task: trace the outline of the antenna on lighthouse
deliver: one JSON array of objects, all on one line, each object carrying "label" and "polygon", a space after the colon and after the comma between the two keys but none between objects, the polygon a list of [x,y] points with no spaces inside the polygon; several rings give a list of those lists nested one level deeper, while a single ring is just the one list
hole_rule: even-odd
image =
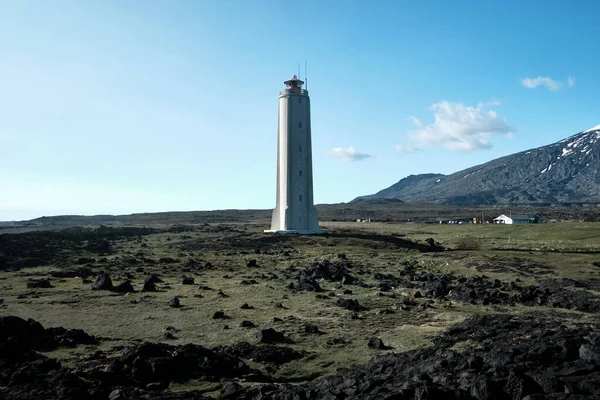
[{"label": "antenna on lighthouse", "polygon": [[296,76],[300,77],[297,79],[300,79],[301,75],[300,64],[300,62],[298,62],[298,75]]},{"label": "antenna on lighthouse", "polygon": [[305,58],[305,89],[308,90],[307,79],[307,62]]}]

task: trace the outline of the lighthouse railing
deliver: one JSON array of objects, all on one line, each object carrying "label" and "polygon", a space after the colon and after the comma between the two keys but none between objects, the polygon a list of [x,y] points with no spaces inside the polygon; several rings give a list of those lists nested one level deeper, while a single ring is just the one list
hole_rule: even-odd
[{"label": "lighthouse railing", "polygon": [[285,95],[289,95],[287,94],[294,95],[292,94],[299,95],[303,95],[307,96],[308,95],[308,91],[304,89],[285,89],[281,91],[280,92],[280,96]]}]

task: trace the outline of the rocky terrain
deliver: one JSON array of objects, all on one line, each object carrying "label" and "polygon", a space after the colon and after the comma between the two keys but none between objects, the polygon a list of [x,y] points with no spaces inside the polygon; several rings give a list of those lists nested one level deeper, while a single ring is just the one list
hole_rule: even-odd
[{"label": "rocky terrain", "polygon": [[[172,391],[167,389],[172,381],[184,381],[194,378],[210,382],[225,382],[219,397],[226,399],[257,399],[262,398],[285,399],[365,399],[369,398],[428,399],[595,399],[600,393],[600,336],[597,325],[568,327],[557,321],[553,314],[533,313],[519,316],[502,314],[476,316],[454,326],[433,339],[434,345],[429,348],[402,353],[377,356],[364,365],[311,383],[298,385],[280,384],[248,366],[243,360],[250,358],[262,363],[283,363],[300,356],[288,347],[264,345],[254,346],[247,344],[211,349],[192,344],[181,346],[147,343],[125,348],[116,354],[96,352],[82,359],[77,365],[68,367],[41,354],[36,350],[92,342],[96,340],[82,331],[43,328],[38,322],[12,317],[0,317],[0,384],[4,386],[5,399],[82,399],[207,399],[200,391]],[[250,385],[240,385],[239,380],[255,382]]]},{"label": "rocky terrain", "polygon": [[397,199],[408,202],[423,203],[435,203],[464,206],[504,204],[525,204],[600,203],[600,125],[569,137],[556,143],[503,157],[449,175],[435,174],[412,175],[402,179],[395,184],[372,195],[360,197],[369,199],[376,198]]},{"label": "rocky terrain", "polygon": [[[596,224],[562,224],[560,242],[555,242],[553,225],[519,227],[509,232],[512,242],[498,241],[499,230],[507,227],[329,223],[327,236],[264,235],[259,224],[163,224],[143,226],[104,226],[0,235],[0,399],[365,399],[593,399],[600,393],[600,264]],[[490,237],[467,249],[459,232]]]}]

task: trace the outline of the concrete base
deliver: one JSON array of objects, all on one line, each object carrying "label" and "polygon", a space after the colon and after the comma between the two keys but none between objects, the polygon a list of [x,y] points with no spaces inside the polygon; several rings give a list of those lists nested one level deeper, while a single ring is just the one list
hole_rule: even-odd
[{"label": "concrete base", "polygon": [[298,234],[303,235],[320,234],[324,234],[328,232],[327,230],[323,230],[319,229],[320,230],[307,230],[303,231],[297,230],[264,230],[264,233],[287,234]]}]

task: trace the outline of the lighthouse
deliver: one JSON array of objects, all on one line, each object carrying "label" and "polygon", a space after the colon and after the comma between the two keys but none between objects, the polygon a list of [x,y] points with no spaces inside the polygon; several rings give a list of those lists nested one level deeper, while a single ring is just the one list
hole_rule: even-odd
[{"label": "lighthouse", "polygon": [[310,100],[307,89],[301,89],[304,82],[295,75],[290,79],[285,81],[286,88],[280,92],[278,103],[278,133],[276,206],[272,215],[271,229],[265,232],[309,234],[323,233],[319,228],[317,213],[313,203],[313,183],[311,137]]}]

